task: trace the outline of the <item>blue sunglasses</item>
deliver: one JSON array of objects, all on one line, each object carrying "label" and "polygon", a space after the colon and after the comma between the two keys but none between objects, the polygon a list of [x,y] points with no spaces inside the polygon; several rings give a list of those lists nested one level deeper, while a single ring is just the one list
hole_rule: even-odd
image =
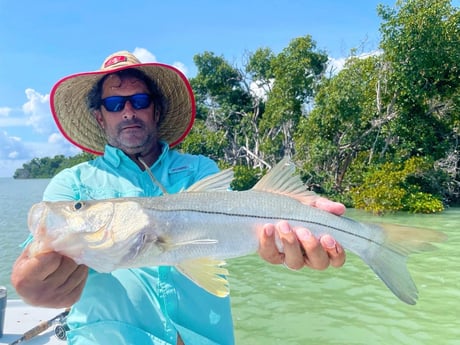
[{"label": "blue sunglasses", "polygon": [[132,107],[137,110],[144,109],[149,107],[152,101],[151,96],[145,93],[141,93],[128,96],[112,96],[102,99],[101,101],[107,111],[112,112],[119,112],[123,110],[128,99]]}]

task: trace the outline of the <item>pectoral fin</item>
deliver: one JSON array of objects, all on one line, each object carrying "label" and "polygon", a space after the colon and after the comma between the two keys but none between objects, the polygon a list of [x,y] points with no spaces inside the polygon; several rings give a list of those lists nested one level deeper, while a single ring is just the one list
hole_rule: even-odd
[{"label": "pectoral fin", "polygon": [[199,258],[182,262],[178,265],[176,267],[179,271],[190,279],[196,284],[215,296],[222,297],[226,297],[229,293],[229,288],[228,281],[225,276],[228,275],[228,270],[222,267],[225,263],[224,261],[207,258]]}]

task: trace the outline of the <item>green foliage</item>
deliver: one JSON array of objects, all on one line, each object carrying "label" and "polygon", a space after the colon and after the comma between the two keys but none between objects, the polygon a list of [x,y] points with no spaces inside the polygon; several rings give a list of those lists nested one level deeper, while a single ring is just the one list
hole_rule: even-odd
[{"label": "green foliage", "polygon": [[[382,30],[381,55],[364,59],[353,57],[348,60],[344,69],[330,78],[322,80],[315,98],[315,106],[307,118],[301,120],[295,135],[296,158],[303,162],[302,166],[308,185],[320,188],[327,195],[349,195],[361,190],[357,187],[365,184],[377,186],[374,191],[370,186],[364,201],[362,196],[353,196],[376,212],[402,209],[411,210],[417,198],[420,205],[427,201],[426,212],[439,209],[440,200],[448,200],[459,194],[459,175],[453,158],[458,150],[460,103],[460,81],[458,74],[460,67],[460,12],[446,0],[398,0],[395,8],[379,7],[379,13],[383,19]],[[444,171],[429,169],[423,174],[400,175],[395,167],[401,162],[410,162],[410,158],[420,156],[443,167]],[[431,202],[427,195],[431,195],[436,201]],[[422,206],[414,208],[419,212],[423,210]]]},{"label": "green foliage", "polygon": [[315,107],[307,118],[301,121],[297,129],[295,138],[296,142],[297,159],[304,161],[304,170],[308,170],[317,175],[329,174],[328,180],[334,190],[342,190],[342,182],[353,158],[360,152],[378,148],[377,144],[382,145],[379,135],[381,126],[385,123],[386,113],[380,114],[375,104],[377,79],[377,73],[379,66],[379,58],[371,57],[366,59],[353,58],[348,61],[344,69],[331,79],[324,80],[319,89],[315,99]]},{"label": "green foliage", "polygon": [[53,158],[48,157],[40,158],[34,158],[29,162],[23,164],[22,168],[16,170],[13,176],[15,178],[51,178],[60,171],[66,168],[73,166],[82,162],[90,160],[96,156],[85,152],[83,152],[72,157],[66,157],[62,155],[57,155]]},{"label": "green foliage", "polygon": [[252,188],[257,182],[261,178],[262,172],[259,168],[256,169],[241,165],[233,167],[234,173],[234,179],[231,184],[232,190],[239,191],[247,190]]},{"label": "green foliage", "polygon": [[225,148],[229,146],[224,131],[220,130],[216,131],[211,131],[208,129],[203,121],[197,120],[194,125],[190,133],[180,145],[179,147],[182,151],[193,154],[201,154],[207,156],[216,161],[223,157]]},{"label": "green foliage", "polygon": [[409,193],[404,199],[405,209],[410,212],[415,213],[433,213],[440,212],[444,210],[444,206],[442,201],[430,194],[422,192],[416,192],[414,193]]},{"label": "green foliage", "polygon": [[[252,95],[249,84],[242,71],[232,66],[222,57],[216,56],[212,53],[206,52],[193,57],[198,69],[196,77],[190,80],[195,93],[199,119],[203,121],[206,130],[201,129],[194,133],[194,139],[200,143],[207,142],[207,136],[214,132],[219,132],[218,136],[225,137],[226,151],[219,156],[228,164],[235,164],[241,147],[257,154],[259,136],[257,134],[258,123],[260,116],[263,112],[263,102],[258,98]],[[191,146],[190,142],[185,145]]]},{"label": "green foliage", "polygon": [[[459,105],[453,100],[458,96],[460,85],[459,73],[460,69],[460,11],[452,6],[450,0],[399,0],[394,8],[380,6],[378,12],[384,21],[381,27],[382,36],[381,47],[383,51],[383,57],[387,65],[389,91],[395,96],[395,102],[399,116],[392,122],[390,130],[398,135],[398,155],[403,159],[416,155],[429,155],[436,159],[441,159],[452,142],[445,139],[451,137],[453,127],[460,113]],[[458,140],[457,132],[454,137],[454,141]]]},{"label": "green foliage", "polygon": [[272,67],[273,62],[276,56],[270,49],[266,48],[258,48],[250,57],[246,66],[246,71],[251,74],[252,79],[261,82],[267,81],[275,77]]},{"label": "green foliage", "polygon": [[96,158],[96,155],[90,153],[84,152],[83,152],[71,157],[66,157],[59,166],[54,174],[64,169],[69,168],[73,166],[93,159]]},{"label": "green foliage", "polygon": [[17,169],[12,177],[17,178],[49,178],[59,169],[60,165],[64,162],[65,158],[63,155],[58,155],[53,158],[48,157],[40,158],[34,158],[28,163],[24,163],[22,169]]},{"label": "green foliage", "polygon": [[291,155],[294,151],[293,142],[294,132],[300,120],[304,115],[304,108],[309,103],[326,68],[327,55],[316,50],[316,42],[312,40],[310,35],[293,39],[282,52],[272,59],[273,86],[268,95],[266,104],[265,113],[260,123],[260,129],[262,133],[266,133],[264,143],[264,151],[268,149],[268,154],[275,161],[279,160],[285,155]]},{"label": "green foliage", "polygon": [[243,152],[246,156],[242,157],[247,161],[253,161],[253,167],[261,167],[262,161],[273,163],[279,160],[285,155],[293,153],[293,133],[299,121],[304,114],[304,107],[312,98],[316,86],[325,70],[327,55],[316,50],[316,45],[310,36],[294,38],[288,46],[277,55],[267,48],[262,48],[249,55],[246,65],[240,69],[231,65],[223,58],[208,52],[194,56],[194,60],[198,68],[198,73],[191,81],[196,97],[198,108],[198,117],[203,120],[210,131],[223,131],[228,140],[228,148],[223,159],[229,164],[238,164]]},{"label": "green foliage", "polygon": [[432,170],[432,162],[423,158],[417,157],[412,157],[403,164],[391,162],[385,163],[378,167],[370,169],[369,173],[365,175],[363,182],[360,186],[353,188],[351,192],[352,197],[355,207],[378,214],[399,211],[407,211],[425,213],[438,212],[443,210],[443,205],[441,200],[437,197],[433,195],[422,191],[423,186],[415,184],[416,179],[410,178],[427,174]]},{"label": "green foliage", "polygon": [[401,187],[404,177],[403,173],[399,170],[396,170],[395,163],[386,163],[381,166],[381,168],[369,173],[364,179],[363,184],[351,190],[353,202],[356,208],[372,212],[376,214],[382,214],[386,212],[399,210],[403,208],[402,200],[405,195],[405,190]]},{"label": "green foliage", "polygon": [[407,194],[403,200],[404,204],[403,210],[413,213],[433,213],[440,212],[444,210],[444,205],[441,200],[440,200],[431,194],[426,193],[422,192],[413,192]]},{"label": "green foliage", "polygon": [[458,74],[460,70],[460,47],[458,40],[460,36],[460,15],[458,9],[452,6],[450,0],[398,0],[395,9],[381,5],[378,8],[378,12],[384,21],[381,27],[382,37],[381,46],[384,52],[386,61],[390,62],[393,70],[392,80],[400,95],[399,102],[418,103],[428,98],[451,95],[459,85]]}]

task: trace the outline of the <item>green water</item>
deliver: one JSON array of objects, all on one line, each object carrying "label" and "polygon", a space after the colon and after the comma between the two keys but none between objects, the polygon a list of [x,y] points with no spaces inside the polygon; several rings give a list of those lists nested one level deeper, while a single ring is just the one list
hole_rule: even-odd
[{"label": "green water", "polygon": [[404,214],[375,218],[367,214],[352,210],[347,211],[347,216],[364,221],[384,221],[443,230],[450,238],[438,246],[438,250],[412,255],[407,263],[419,291],[419,302],[414,306],[407,305],[397,299],[364,263],[352,254],[348,254],[345,266],[340,269],[330,269],[320,272],[308,270],[293,272],[284,268],[265,265],[255,256],[232,260],[229,265],[237,344],[269,345],[282,344],[320,344],[324,345],[377,344],[424,344],[449,345],[460,344],[460,209],[455,208],[438,215],[412,215]]},{"label": "green water", "polygon": [[[438,215],[412,215],[404,214],[381,218],[374,218],[370,215],[352,210],[347,211],[347,216],[366,221],[386,221],[443,230],[449,237],[448,241],[439,245],[437,251],[412,255],[409,261],[409,268],[419,289],[419,300],[416,306],[409,306],[398,300],[363,262],[352,254],[347,255],[347,263],[340,269],[331,269],[321,272],[309,270],[294,272],[281,267],[266,264],[255,255],[229,261],[232,302],[237,344],[261,345],[296,344],[332,345],[373,344],[449,345],[460,344],[460,208],[455,208]],[[20,251],[18,245],[27,235],[26,214],[32,203],[39,201],[48,180],[17,180],[0,178],[0,263],[0,284],[8,287],[9,297],[17,297],[9,284],[9,277],[14,260]]]}]

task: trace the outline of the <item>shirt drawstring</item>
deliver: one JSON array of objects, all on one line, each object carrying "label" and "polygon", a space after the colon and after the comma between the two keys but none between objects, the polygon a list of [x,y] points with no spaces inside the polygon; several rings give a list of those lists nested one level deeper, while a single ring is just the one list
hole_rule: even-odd
[{"label": "shirt drawstring", "polygon": [[163,195],[165,195],[169,194],[166,189],[158,180],[154,175],[150,168],[149,167],[144,161],[141,157],[137,157],[138,161],[142,163],[150,177],[153,183],[157,185],[160,189],[162,191]]}]

